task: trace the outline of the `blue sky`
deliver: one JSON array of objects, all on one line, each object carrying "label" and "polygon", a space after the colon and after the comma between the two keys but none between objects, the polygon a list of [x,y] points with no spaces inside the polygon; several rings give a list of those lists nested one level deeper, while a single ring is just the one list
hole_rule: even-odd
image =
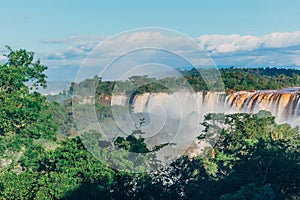
[{"label": "blue sky", "polygon": [[249,34],[260,35],[275,32],[289,32],[299,30],[300,8],[300,1],[296,0],[291,0],[287,1],[281,0],[233,0],[177,1],[164,0],[140,1],[135,0],[129,1],[120,1],[112,0],[108,1],[94,0],[87,1],[77,0],[67,1],[51,0],[36,1],[38,0],[29,0],[23,1],[11,0],[1,2],[1,44],[8,43],[18,47],[22,46],[30,48],[38,48],[38,41],[50,38],[66,37],[72,35],[112,35],[125,30],[141,27],[162,27],[174,29],[184,33],[192,37],[197,37],[204,34]]},{"label": "blue sky", "polygon": [[[87,1],[77,0],[50,0],[29,0],[23,1],[11,0],[9,1],[1,1],[0,12],[1,23],[0,38],[0,51],[4,51],[4,45],[10,45],[14,48],[25,48],[33,51],[50,67],[49,80],[54,79],[58,76],[57,72],[61,72],[59,79],[64,79],[63,73],[68,74],[67,79],[71,80],[74,76],[76,70],[85,57],[76,54],[86,55],[88,52],[80,52],[78,48],[89,50],[100,41],[126,30],[142,27],[159,27],[173,29],[183,33],[199,41],[215,60],[217,65],[243,65],[247,62],[256,65],[270,65],[270,62],[281,67],[289,57],[288,65],[300,65],[300,61],[296,56],[300,49],[300,9],[300,0],[204,0],[178,1],[162,0],[140,1],[136,0],[126,1],[120,1],[112,0],[108,1],[94,0]],[[282,54],[292,56],[278,59]],[[255,58],[257,61],[248,61]],[[82,47],[86,44],[90,47]]]}]

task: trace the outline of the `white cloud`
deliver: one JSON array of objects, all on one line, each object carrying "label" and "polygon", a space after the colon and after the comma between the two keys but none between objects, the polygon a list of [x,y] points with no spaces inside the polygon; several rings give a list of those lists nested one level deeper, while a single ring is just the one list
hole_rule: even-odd
[{"label": "white cloud", "polygon": [[[90,64],[99,66],[103,63],[106,64],[113,59],[133,51],[144,51],[148,48],[162,49],[160,51],[168,51],[188,58],[195,57],[194,61],[200,65],[200,61],[204,61],[206,65],[209,62],[202,57],[208,57],[205,53],[195,55],[193,54],[196,50],[200,51],[198,44],[194,41],[180,35],[169,36],[165,33],[157,31],[142,31],[138,32],[134,32],[123,34],[110,38],[99,43],[96,41],[90,38],[86,41],[82,38],[75,38],[71,37],[46,41],[50,43],[67,43],[73,40],[74,44],[62,50],[50,53],[44,57],[49,61],[72,62],[76,60],[80,63],[89,55],[89,59],[87,62]],[[151,56],[149,50],[147,56]]]},{"label": "white cloud", "polygon": [[201,36],[198,40],[201,47],[205,50],[214,53],[225,53],[229,52],[240,51],[251,50],[256,48],[259,47],[260,43],[260,39],[254,36],[247,35],[245,36],[241,36],[237,34],[227,35],[220,35],[217,34],[213,35],[205,35]]},{"label": "white cloud", "polygon": [[276,33],[268,34],[261,37],[263,44],[264,47],[275,48],[280,48],[287,47],[291,46],[300,45],[300,31],[296,31],[298,32],[289,32],[279,33],[281,32]]},{"label": "white cloud", "polygon": [[47,58],[51,60],[57,60],[70,59],[82,56],[86,56],[86,51],[83,49],[76,47],[68,47],[68,48],[62,51],[53,53],[48,55]]},{"label": "white cloud", "polygon": [[94,44],[101,41],[105,40],[108,37],[104,36],[91,35],[89,36],[71,36],[62,38],[50,39],[41,40],[40,42],[44,44],[60,44],[77,45],[82,44],[80,45]]},{"label": "white cloud", "polygon": [[[150,62],[160,62],[174,66],[175,68],[179,65],[177,60],[172,57],[174,55],[159,52],[147,51],[147,54],[142,51],[148,48],[156,48],[173,52],[175,56],[177,54],[198,65],[203,65],[207,66],[212,65],[214,61],[218,66],[247,66],[251,67],[264,66],[300,66],[300,60],[299,56],[300,48],[300,31],[295,32],[273,33],[260,36],[232,34],[230,35],[221,35],[217,34],[211,35],[204,35],[196,39],[198,43],[179,35],[169,35],[160,31],[140,31],[121,35],[104,40],[104,36],[98,36],[84,37],[74,36],[66,38],[43,41],[44,44],[61,44],[66,46],[60,50],[50,53],[43,53],[43,60],[50,68],[59,70],[59,68],[69,68],[73,66],[78,68],[89,54],[89,59],[85,61],[85,65],[96,67],[101,71],[99,68],[106,66],[112,60],[133,50],[137,50],[134,56],[125,58],[122,64],[126,71],[126,66],[137,65],[145,61]],[[210,60],[206,53],[210,55],[213,61]],[[205,51],[198,50],[199,47]]]},{"label": "white cloud", "polygon": [[119,55],[126,52],[141,48],[159,48],[164,49],[170,51],[177,52],[181,51],[195,48],[196,43],[180,35],[170,36],[163,32],[155,31],[151,32],[147,31],[143,31],[139,32],[134,32],[110,38],[102,43],[100,48],[104,50],[106,54],[113,56]]},{"label": "white cloud", "polygon": [[283,48],[293,46],[300,45],[300,31],[295,32],[282,32],[267,34],[262,36],[258,36],[246,35],[242,36],[238,34],[226,35],[217,35],[219,34],[211,35],[204,35],[198,38],[199,43],[202,48],[207,51],[213,53],[226,53],[242,51],[251,51],[260,48]]},{"label": "white cloud", "polygon": [[[88,59],[84,61],[83,66],[89,68],[86,71],[92,72],[92,68],[98,68],[98,72],[102,72],[105,66],[110,65],[110,70],[106,70],[109,78],[114,77],[118,77],[122,74],[130,71],[133,67],[151,63],[158,63],[176,68],[184,66],[213,66],[213,63],[208,56],[208,55],[201,51],[197,42],[178,34],[169,35],[163,31],[161,32],[157,31],[149,31],[131,32],[119,35],[120,36],[113,37],[105,41],[98,46],[94,48]],[[148,70],[144,70],[145,74]]]}]

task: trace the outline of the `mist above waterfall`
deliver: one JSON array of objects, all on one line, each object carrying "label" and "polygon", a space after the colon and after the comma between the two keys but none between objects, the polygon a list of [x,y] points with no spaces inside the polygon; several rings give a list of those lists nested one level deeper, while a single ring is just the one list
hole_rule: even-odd
[{"label": "mist above waterfall", "polygon": [[179,91],[171,94],[165,93],[146,93],[135,96],[132,102],[129,103],[129,97],[125,95],[112,96],[111,105],[117,105],[128,106],[132,108],[123,119],[127,123],[121,122],[119,117],[117,121],[120,128],[129,133],[136,124],[138,124],[140,119],[144,118],[144,123],[139,128],[146,134],[142,137],[146,138],[147,145],[152,146],[168,142],[179,144],[184,148],[189,144],[200,134],[202,129],[200,124],[207,113],[235,113],[239,112],[256,113],[261,110],[265,110],[269,111],[276,117],[276,121],[280,123],[287,122],[294,126],[299,125],[300,107],[299,95],[296,93],[300,88],[289,88],[289,89],[277,91],[251,91],[253,92],[244,91],[228,94],[224,92],[201,92],[193,93],[186,91]]},{"label": "mist above waterfall", "polygon": [[120,105],[131,108],[126,112],[121,115],[116,115],[114,119],[118,127],[125,133],[130,134],[139,122],[140,119],[143,119],[144,124],[141,124],[139,128],[144,132],[143,138],[145,138],[145,143],[150,147],[167,143],[173,143],[174,147],[165,147],[163,151],[157,153],[159,158],[163,160],[163,158],[170,155],[174,156],[178,155],[179,156],[190,146],[199,134],[201,134],[202,128],[200,124],[203,121],[205,114],[213,112],[226,112],[227,107],[224,106],[226,96],[225,92],[202,92],[192,93],[185,90],[170,93],[145,93],[140,95],[136,95],[131,102],[129,101],[130,97],[123,95],[112,96],[111,105]]}]

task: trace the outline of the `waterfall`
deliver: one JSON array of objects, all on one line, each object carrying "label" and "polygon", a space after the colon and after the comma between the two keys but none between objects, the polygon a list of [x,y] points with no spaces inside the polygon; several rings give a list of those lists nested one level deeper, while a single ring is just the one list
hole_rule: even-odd
[{"label": "waterfall", "polygon": [[298,96],[296,101],[295,104],[296,104],[294,112],[294,117],[300,116],[300,96]]},{"label": "waterfall", "polygon": [[300,97],[297,93],[300,89],[294,90],[290,89],[277,91],[243,91],[227,94],[224,92],[200,91],[196,93],[192,93],[185,91],[180,91],[172,93],[149,93],[139,94],[133,97],[129,97],[125,95],[112,96],[111,101],[111,105],[121,105],[128,109],[125,114],[114,118],[120,129],[126,132],[127,136],[135,128],[134,125],[139,123],[139,119],[144,119],[145,124],[140,128],[144,133],[143,137],[147,146],[152,147],[156,145],[167,143],[175,143],[176,147],[170,147],[156,154],[161,159],[170,155],[177,155],[188,154],[191,156],[201,153],[209,143],[202,142],[198,143],[195,139],[201,133],[202,129],[200,125],[207,113],[237,113],[241,112],[248,113],[256,113],[261,110],[265,110],[270,111],[275,118],[276,122],[280,123],[287,122],[294,126],[299,125],[300,119]]},{"label": "waterfall", "polygon": [[228,95],[227,99],[227,105],[239,112],[255,113],[261,110],[266,110],[271,112],[276,118],[278,122],[290,121],[299,116],[300,112],[299,99],[299,95],[293,92],[285,92],[285,93],[274,91],[258,91],[254,92],[241,92],[235,93]]},{"label": "waterfall", "polygon": [[113,95],[111,99],[111,105],[120,105],[125,106],[126,104],[126,100],[127,102],[128,98],[126,95]]},{"label": "waterfall", "polygon": [[[277,91],[243,91],[227,94],[224,92],[209,92],[201,91],[196,93],[192,93],[181,91],[170,94],[166,93],[147,93],[136,95],[131,103],[134,113],[149,113],[155,107],[166,114],[170,115],[171,118],[184,119],[192,113],[196,113],[200,115],[203,115],[210,112],[223,112],[228,113],[237,112],[256,113],[261,110],[266,110],[271,112],[276,118],[277,122],[288,122],[300,117],[300,96],[297,94],[299,87],[294,90],[290,89]],[[118,96],[113,96],[111,102],[112,105],[118,105],[127,106],[129,103],[129,98],[125,95],[120,95]]]}]

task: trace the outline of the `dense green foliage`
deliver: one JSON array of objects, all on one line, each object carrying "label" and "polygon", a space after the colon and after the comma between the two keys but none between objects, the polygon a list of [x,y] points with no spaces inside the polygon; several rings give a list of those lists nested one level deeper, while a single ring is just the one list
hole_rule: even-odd
[{"label": "dense green foliage", "polygon": [[[92,79],[86,79],[85,81],[78,83],[72,83],[69,90],[62,92],[57,95],[48,95],[48,99],[59,101],[65,100],[71,97],[74,93],[74,91],[79,91],[79,94],[84,96],[96,95],[100,101],[107,95],[126,93],[132,95],[141,94],[147,92],[171,92],[184,87],[198,91],[208,90],[207,85],[203,78],[200,74],[205,75],[210,73],[209,68],[208,70],[198,69],[200,70],[192,69],[179,72],[183,75],[181,78],[169,77],[161,79],[157,79],[144,76],[134,76],[125,81],[119,81],[115,82],[111,81],[102,81],[102,79],[96,76]],[[214,90],[222,89],[228,92],[246,90],[276,90],[291,87],[300,87],[300,70],[292,69],[270,68],[236,68],[232,67],[230,68],[223,68],[219,69],[221,80],[216,80],[212,85]],[[95,88],[96,84],[96,91],[91,91],[91,88]]]},{"label": "dense green foliage", "polygon": [[274,68],[256,69],[247,69],[239,68],[241,69],[231,68],[226,69],[221,69],[222,79],[223,80],[227,90],[232,90],[236,91],[243,90],[273,90],[282,89],[290,87],[296,87],[300,85],[300,71],[292,69],[278,69]]},{"label": "dense green foliage", "polygon": [[[287,124],[276,124],[274,118],[267,112],[262,111],[257,114],[208,114],[202,124],[204,131],[198,138],[211,143],[211,148],[207,148],[205,152],[193,158],[183,156],[172,163],[168,167],[149,173],[132,174],[125,171],[119,171],[105,165],[93,156],[84,146],[84,140],[103,147],[110,147],[110,143],[102,139],[96,131],[92,130],[86,131],[82,138],[78,137],[74,126],[71,100],[66,100],[60,103],[47,101],[45,97],[36,91],[37,87],[46,87],[45,66],[41,65],[39,61],[34,61],[34,54],[25,50],[14,51],[9,48],[8,60],[0,66],[0,153],[0,199],[224,199],[297,199],[300,195],[300,139],[299,130]],[[299,74],[298,70],[264,69],[237,69],[232,68],[220,70],[227,90],[252,89],[274,89],[299,85]],[[115,145],[121,149],[113,155],[122,164],[126,167],[135,169],[133,164],[128,160],[128,152],[151,153],[150,161],[156,163],[154,151],[168,144],[149,149],[141,136],[142,132],[137,128],[132,134],[124,138],[120,137],[116,138]],[[63,94],[70,97],[76,87],[80,87],[87,96],[92,92],[88,90],[90,84],[100,83],[97,87],[98,100],[95,104],[99,121],[108,120],[112,117],[111,111],[104,101],[106,95],[110,95],[116,83],[112,82],[102,82],[99,76],[79,84],[72,84],[71,89]],[[170,78],[161,80],[166,87],[161,89],[158,80],[151,79],[155,84],[142,87],[136,93],[166,91],[169,85],[179,85],[186,80]],[[202,77],[193,75],[193,70],[184,71],[186,78],[196,90],[204,89]],[[130,81],[118,84],[118,92],[124,92],[125,88],[134,88]],[[131,81],[135,82],[142,82],[149,77],[133,77]],[[104,149],[98,152],[103,159],[109,155]],[[78,105],[77,109],[84,109],[84,105]],[[121,112],[123,108],[118,106]]]},{"label": "dense green foliage", "polygon": [[34,91],[40,87],[46,87],[46,82],[44,72],[47,68],[45,66],[41,65],[39,60],[33,62],[33,53],[25,50],[14,51],[8,47],[9,53],[7,56],[7,62],[0,65],[0,129],[1,153],[3,163],[18,162],[20,155],[30,149],[38,139],[55,139],[54,134],[56,130],[56,126],[52,121],[52,117],[49,111],[50,104],[45,97]]},{"label": "dense green foliage", "polygon": [[[0,66],[0,101],[1,105],[0,116],[0,132],[1,136],[13,137],[17,135],[20,136],[24,136],[37,139],[42,136],[45,132],[50,132],[45,129],[52,129],[47,125],[50,117],[47,113],[48,104],[44,96],[37,92],[31,92],[39,87],[45,87],[46,82],[44,72],[47,68],[39,63],[40,61],[33,62],[33,52],[26,52],[25,50],[13,51],[9,48],[10,52],[7,56],[8,58],[7,62]],[[44,134],[44,136],[50,136],[45,134]]]}]

